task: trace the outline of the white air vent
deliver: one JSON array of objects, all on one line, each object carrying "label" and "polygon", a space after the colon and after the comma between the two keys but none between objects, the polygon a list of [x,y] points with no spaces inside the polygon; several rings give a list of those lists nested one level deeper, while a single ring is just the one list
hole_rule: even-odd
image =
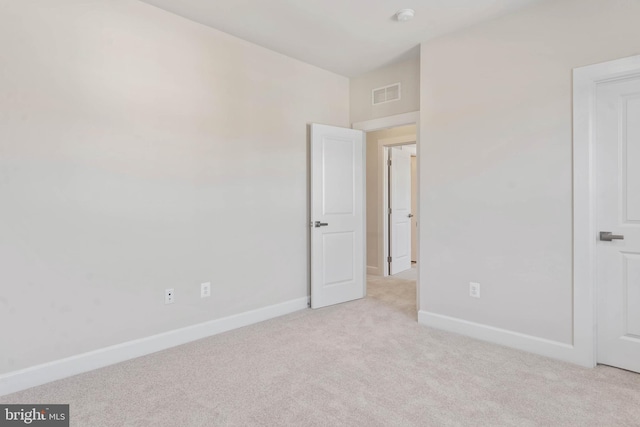
[{"label": "white air vent", "polygon": [[401,99],[401,83],[396,83],[391,85],[379,88],[374,89],[372,92],[372,104],[377,105],[389,102],[396,101]]}]

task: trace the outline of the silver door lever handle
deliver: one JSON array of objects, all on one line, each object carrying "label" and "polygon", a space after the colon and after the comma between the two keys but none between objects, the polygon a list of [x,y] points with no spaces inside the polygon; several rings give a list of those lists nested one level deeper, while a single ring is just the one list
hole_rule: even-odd
[{"label": "silver door lever handle", "polygon": [[328,226],[328,223],[323,223],[319,221],[315,221],[315,228],[324,227],[324,226]]},{"label": "silver door lever handle", "polygon": [[600,240],[603,241],[623,240],[624,240],[624,236],[622,235],[615,235],[611,233],[613,232],[600,232]]}]

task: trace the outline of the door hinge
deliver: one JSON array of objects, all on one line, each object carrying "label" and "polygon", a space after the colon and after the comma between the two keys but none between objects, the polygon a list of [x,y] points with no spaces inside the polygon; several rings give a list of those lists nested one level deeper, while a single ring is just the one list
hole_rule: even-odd
[{"label": "door hinge", "polygon": [[392,161],[390,158],[388,161],[388,166],[391,166],[392,165]]},{"label": "door hinge", "polygon": [[390,215],[392,214],[392,210],[390,207],[388,213]]},{"label": "door hinge", "polygon": [[387,259],[387,262],[391,263],[392,262],[392,258],[390,255]]}]

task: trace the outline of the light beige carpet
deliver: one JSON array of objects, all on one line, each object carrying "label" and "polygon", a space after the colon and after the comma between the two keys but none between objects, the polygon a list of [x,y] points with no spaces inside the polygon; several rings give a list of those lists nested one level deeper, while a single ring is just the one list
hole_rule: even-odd
[{"label": "light beige carpet", "polygon": [[417,264],[412,264],[410,269],[394,275],[393,276],[392,278],[397,279],[416,281],[417,279]]},{"label": "light beige carpet", "polygon": [[72,426],[120,426],[410,426],[640,426],[640,375],[606,367],[587,369],[420,326],[416,323],[415,282],[370,277],[367,299],[315,311],[307,310],[106,368],[0,398],[2,403],[71,403]]}]

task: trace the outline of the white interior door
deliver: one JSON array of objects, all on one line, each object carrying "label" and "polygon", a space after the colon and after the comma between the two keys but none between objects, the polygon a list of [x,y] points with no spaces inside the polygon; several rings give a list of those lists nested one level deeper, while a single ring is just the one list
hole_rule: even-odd
[{"label": "white interior door", "polygon": [[392,147],[390,151],[390,168],[389,181],[390,195],[389,199],[391,212],[389,216],[390,232],[390,274],[392,275],[411,269],[411,225],[412,221],[411,202],[411,153],[400,148]]},{"label": "white interior door", "polygon": [[365,213],[364,208],[365,190],[364,163],[365,157],[364,132],[357,130],[314,124],[311,127],[311,308],[319,308],[364,297],[366,273],[365,256]]},{"label": "white interior door", "polygon": [[[598,310],[597,317],[598,363],[614,366],[640,373],[640,76],[631,78],[603,83],[597,89],[596,145],[597,215],[598,232],[597,259],[597,292]],[[613,235],[601,235],[601,232],[609,232]]]}]

